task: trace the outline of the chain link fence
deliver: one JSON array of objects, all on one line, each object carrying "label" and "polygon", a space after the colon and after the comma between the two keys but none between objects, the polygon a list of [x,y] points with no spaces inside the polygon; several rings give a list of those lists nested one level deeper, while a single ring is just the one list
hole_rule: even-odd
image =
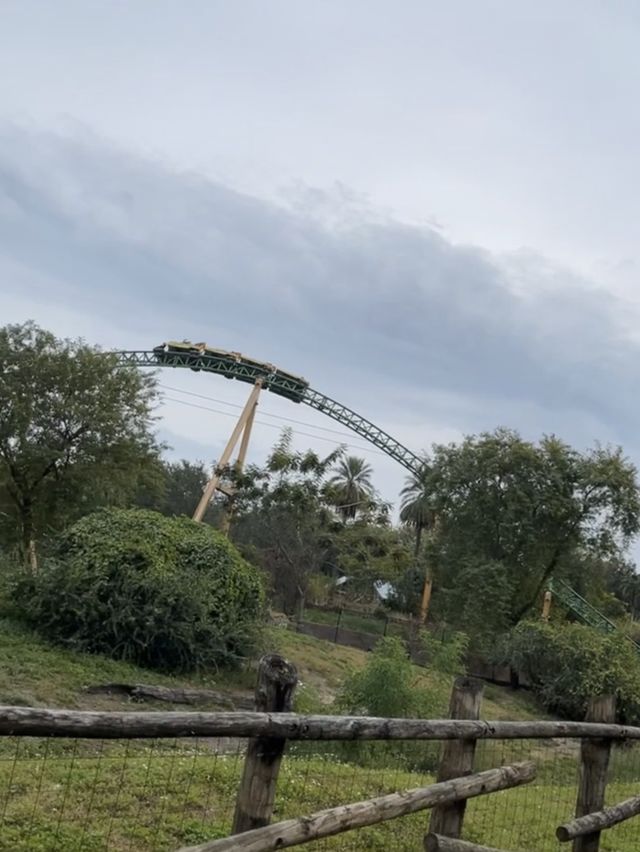
[{"label": "chain link fence", "polygon": [[[164,852],[229,834],[246,744],[240,740],[198,739],[109,741],[25,738],[4,738],[0,744],[0,848],[17,852],[96,852],[100,850],[135,850],[139,852]],[[538,778],[530,785],[469,800],[464,827],[465,839],[515,852],[549,852],[563,847],[555,840],[555,827],[574,815],[580,746],[576,739],[479,741],[474,768],[481,770],[532,758],[538,767]],[[291,743],[281,768],[273,820],[277,821],[403,789],[423,786],[434,781],[440,747],[436,742]],[[309,850],[419,850],[430,819],[426,812],[309,844]],[[611,804],[638,793],[637,781],[640,776],[640,745],[613,745],[606,802]],[[640,847],[640,818],[604,832],[601,843],[602,852],[636,852]]]}]

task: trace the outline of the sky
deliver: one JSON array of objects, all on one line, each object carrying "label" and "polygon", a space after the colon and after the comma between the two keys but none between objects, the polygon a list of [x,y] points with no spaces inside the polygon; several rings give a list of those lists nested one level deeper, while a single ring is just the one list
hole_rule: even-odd
[{"label": "sky", "polygon": [[[622,0],[450,0],[446,3],[420,0],[140,0],[0,0],[0,324],[32,319],[62,336],[80,336],[107,349],[146,349],[168,339],[191,339],[246,353],[307,377],[313,387],[358,411],[415,451],[499,426],[513,427],[532,440],[552,432],[583,449],[597,442],[619,444],[640,463],[640,419],[636,397],[640,342],[639,240],[640,5]],[[173,456],[211,461],[220,455],[249,387],[189,371],[166,370],[160,376],[164,397],[158,427]],[[311,410],[264,393],[249,459],[260,463],[285,424],[293,427],[296,447],[328,452],[340,441],[373,464],[375,485],[385,499],[396,502],[406,471],[364,441]]]}]

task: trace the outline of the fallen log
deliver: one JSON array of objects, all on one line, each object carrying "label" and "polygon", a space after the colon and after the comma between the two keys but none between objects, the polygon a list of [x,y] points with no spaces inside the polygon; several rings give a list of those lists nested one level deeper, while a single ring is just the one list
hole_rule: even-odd
[{"label": "fallen log", "polygon": [[600,811],[591,813],[574,819],[556,828],[556,836],[559,841],[564,842],[611,827],[632,817],[640,814],[640,796],[635,796],[617,804],[604,808]]},{"label": "fallen log", "polygon": [[525,784],[533,780],[536,774],[535,765],[531,762],[524,762],[415,789],[391,794],[364,801],[323,810],[308,817],[293,819],[249,831],[226,838],[184,848],[180,852],[263,852],[285,848],[393,819],[438,805],[445,804]]},{"label": "fallen log", "polygon": [[193,705],[203,703],[212,703],[232,710],[239,709],[253,709],[253,700],[248,697],[232,695],[217,690],[207,689],[169,687],[145,684],[107,683],[86,687],[84,691],[89,694],[124,695],[136,700],[142,701],[146,699],[156,700],[169,703]]}]

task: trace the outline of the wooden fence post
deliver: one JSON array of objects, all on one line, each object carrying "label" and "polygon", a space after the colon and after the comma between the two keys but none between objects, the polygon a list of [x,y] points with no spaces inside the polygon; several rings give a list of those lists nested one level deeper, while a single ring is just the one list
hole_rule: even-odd
[{"label": "wooden fence post", "polygon": [[[472,774],[476,744],[476,739],[448,740],[444,745],[437,776],[438,782]],[[462,675],[455,680],[451,695],[449,713],[451,719],[479,719],[483,688],[482,681]],[[429,827],[430,833],[456,838],[460,837],[466,805],[466,799],[449,805],[437,806],[432,810]]]},{"label": "wooden fence post", "polygon": [[334,637],[334,644],[338,644],[339,631],[342,618],[343,611],[342,606],[338,612],[336,621]]},{"label": "wooden fence post", "polygon": [[[584,739],[581,744],[581,758],[579,784],[575,816],[580,817],[601,810],[604,804],[608,767],[612,743],[612,739]],[[591,699],[586,716],[586,722],[595,722],[614,723],[616,713],[616,696],[601,696]],[[573,852],[598,852],[600,844],[600,830],[577,838],[573,842]]]},{"label": "wooden fence post", "polygon": [[[237,796],[232,830],[232,834],[237,834],[269,824],[272,815],[276,788],[280,765],[287,739],[260,736],[249,739],[239,790]],[[255,710],[262,712],[291,712],[294,692],[297,683],[297,672],[295,667],[278,654],[267,654],[260,659],[255,696]]]}]

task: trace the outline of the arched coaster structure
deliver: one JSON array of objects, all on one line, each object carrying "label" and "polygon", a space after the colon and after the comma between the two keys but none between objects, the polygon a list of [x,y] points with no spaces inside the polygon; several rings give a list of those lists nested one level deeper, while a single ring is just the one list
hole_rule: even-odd
[{"label": "arched coaster structure", "polygon": [[[259,395],[263,389],[296,403],[307,405],[331,418],[365,439],[411,472],[417,474],[422,469],[423,459],[370,421],[343,405],[310,387],[307,380],[268,363],[255,360],[237,352],[215,349],[203,343],[178,342],[172,341],[156,347],[152,350],[121,351],[116,353],[122,365],[156,368],[160,367],[183,368],[211,373],[253,385],[252,391],[194,513],[194,520],[201,521],[216,490],[222,491],[231,501],[234,491],[221,480],[221,473],[228,464],[239,440],[240,446],[235,466],[237,470],[243,469]],[[431,594],[431,578],[427,570],[423,591],[420,616],[421,623],[425,623]],[[228,532],[230,510],[225,513],[223,527]]]},{"label": "arched coaster structure", "polygon": [[[280,369],[268,363],[257,361],[238,353],[214,349],[203,344],[169,342],[150,350],[122,351],[117,353],[121,364],[139,367],[163,367],[184,368],[211,373],[251,384],[297,403],[302,403],[326,415],[365,439],[413,473],[418,473],[422,465],[421,458],[374,424],[352,410],[310,387],[305,379]],[[255,411],[256,396],[251,409]]]}]

